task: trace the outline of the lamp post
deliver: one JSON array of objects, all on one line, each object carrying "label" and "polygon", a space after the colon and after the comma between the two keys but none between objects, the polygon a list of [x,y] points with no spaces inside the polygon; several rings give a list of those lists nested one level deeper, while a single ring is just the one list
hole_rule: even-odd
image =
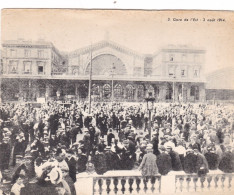
[{"label": "lamp post", "polygon": [[175,103],[175,82],[176,76],[174,74],[173,79],[173,103]]},{"label": "lamp post", "polygon": [[153,110],[155,98],[153,97],[148,97],[146,98],[145,99],[146,103],[147,101],[147,108],[149,115],[149,127],[148,125],[149,136],[150,142],[151,140],[151,128],[152,124],[151,117],[151,111]]},{"label": "lamp post", "polygon": [[112,79],[112,93],[111,100],[113,106],[114,96],[114,79],[113,81],[114,75],[114,73],[115,67],[113,62],[112,67],[111,73]]}]

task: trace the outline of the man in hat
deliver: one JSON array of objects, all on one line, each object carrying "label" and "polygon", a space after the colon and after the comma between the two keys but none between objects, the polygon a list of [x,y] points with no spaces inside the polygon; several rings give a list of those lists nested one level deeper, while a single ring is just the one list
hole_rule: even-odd
[{"label": "man in hat", "polygon": [[172,166],[172,170],[175,171],[181,171],[182,169],[182,165],[180,159],[179,154],[173,150],[173,146],[170,144],[166,144],[168,145],[164,144],[166,145],[166,149],[171,158]]},{"label": "man in hat", "polygon": [[110,128],[107,136],[107,145],[110,146],[111,146],[111,143],[114,138],[115,140],[115,136],[112,132],[112,128],[111,130]]},{"label": "man in hat", "polygon": [[9,141],[9,138],[5,137],[4,137],[2,141],[2,143],[0,143],[0,170],[3,170],[8,169],[10,159],[11,149]]},{"label": "man in hat", "polygon": [[191,145],[189,146],[188,147],[188,148],[186,152],[186,155],[184,159],[184,169],[185,173],[197,173],[198,169],[197,171],[197,156],[194,152]]},{"label": "man in hat", "polygon": [[161,154],[157,155],[157,164],[159,172],[161,175],[165,175],[169,173],[172,169],[172,163],[170,155],[168,154],[165,147],[163,146],[165,145],[160,145],[159,148],[160,153]]},{"label": "man in hat", "polygon": [[224,152],[219,165],[219,169],[224,172],[227,173],[233,173],[234,171],[234,152],[233,154],[231,145],[227,145],[229,146],[226,146],[226,151]]},{"label": "man in hat", "polygon": [[212,144],[211,144],[207,147],[207,151],[209,152],[205,153],[205,157],[208,163],[209,169],[210,170],[216,170],[218,169],[219,161],[219,157],[217,153],[216,155],[215,146]]},{"label": "man in hat", "polygon": [[127,170],[131,170],[134,166],[135,161],[136,157],[135,153],[133,154],[129,149],[129,139],[128,141],[127,139],[123,141],[123,145],[124,145],[122,152],[121,159],[121,163],[122,169]]},{"label": "man in hat", "polygon": [[82,148],[78,148],[78,154],[77,167],[78,173],[84,172],[86,170],[86,166],[88,159],[86,154],[85,153],[84,149]]},{"label": "man in hat", "polygon": [[15,159],[16,155],[20,155],[24,156],[25,154],[26,147],[27,147],[24,135],[24,133],[22,132],[17,136],[16,141],[14,148],[13,161],[13,165],[15,165]]},{"label": "man in hat", "polygon": [[90,140],[90,136],[89,131],[86,127],[84,130],[85,135],[84,133],[84,135],[82,141],[83,139],[84,150],[85,148],[87,156],[90,154],[91,147]]},{"label": "man in hat", "polygon": [[99,145],[98,146],[98,150],[94,156],[92,160],[93,164],[94,164],[96,173],[101,175],[105,173],[107,170],[107,164],[106,155],[104,153],[104,148]]},{"label": "man in hat", "polygon": [[67,162],[69,169],[69,174],[75,184],[76,180],[76,163],[77,165],[76,159],[74,155],[74,153],[72,149],[69,149],[68,151],[67,149],[65,161]]}]

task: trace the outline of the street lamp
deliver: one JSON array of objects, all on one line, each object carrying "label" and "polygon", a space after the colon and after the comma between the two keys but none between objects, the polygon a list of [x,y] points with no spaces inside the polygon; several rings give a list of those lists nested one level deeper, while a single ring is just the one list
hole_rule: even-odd
[{"label": "street lamp", "polygon": [[112,79],[112,94],[111,98],[112,104],[113,106],[114,96],[114,79],[113,81],[115,67],[113,62],[112,67],[111,73]]},{"label": "street lamp", "polygon": [[174,74],[173,79],[173,103],[175,103],[175,82],[176,76]]},{"label": "street lamp", "polygon": [[146,98],[145,99],[146,103],[147,101],[147,108],[149,115],[149,127],[148,125],[149,136],[150,142],[151,140],[151,128],[152,124],[151,117],[151,113],[154,107],[154,104],[155,98],[151,96],[150,96]]}]

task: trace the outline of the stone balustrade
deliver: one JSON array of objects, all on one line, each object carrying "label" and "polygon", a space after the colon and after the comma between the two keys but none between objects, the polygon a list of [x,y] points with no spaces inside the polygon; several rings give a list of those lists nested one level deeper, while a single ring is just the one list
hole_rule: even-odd
[{"label": "stone balustrade", "polygon": [[[140,171],[136,170],[131,171],[110,171],[102,175],[82,173],[77,175],[77,181],[75,184],[77,194],[82,195],[91,195],[100,194],[98,195],[113,194],[137,194],[141,195],[146,194],[177,194],[181,195],[194,194],[206,194],[219,195],[234,194],[234,173],[224,173],[220,171],[210,171],[206,176],[200,177],[196,174],[187,174],[183,172],[171,172],[165,176],[158,175],[151,177],[142,177]],[[7,182],[2,182],[4,183],[0,183],[0,189],[7,194],[10,193],[11,183]]]},{"label": "stone balustrade", "polygon": [[225,194],[226,191],[228,195],[231,191],[234,191],[234,182],[233,180],[234,174],[222,173],[210,173],[205,176],[198,177],[196,174],[179,174],[175,176],[175,192],[219,192]]},{"label": "stone balustrade", "polygon": [[123,176],[107,177],[109,176],[102,177],[98,176],[93,178],[93,194],[145,194],[152,194],[159,193],[161,188],[161,176],[159,175],[157,176],[150,177],[134,176]]}]

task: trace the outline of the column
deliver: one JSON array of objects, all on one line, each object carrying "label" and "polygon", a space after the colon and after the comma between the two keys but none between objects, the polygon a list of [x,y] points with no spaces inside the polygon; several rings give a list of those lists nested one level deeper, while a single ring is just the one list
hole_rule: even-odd
[{"label": "column", "polygon": [[184,102],[184,83],[180,84],[182,85],[182,91],[181,98],[181,102]]},{"label": "column", "polygon": [[134,98],[137,102],[138,100],[138,85],[137,84],[133,87],[135,87],[135,91]]},{"label": "column", "polygon": [[19,81],[19,94],[18,101],[21,101],[22,100],[23,92],[23,88],[22,83],[23,82]]},{"label": "column", "polygon": [[200,97],[199,98],[200,102],[205,102],[206,98],[206,95],[204,83],[200,85],[199,88]]},{"label": "column", "polygon": [[191,100],[190,96],[191,86],[189,83],[187,86],[187,101],[190,102]]},{"label": "column", "polygon": [[175,98],[175,102],[178,102],[178,86],[176,82],[175,83],[175,88],[174,86],[175,93],[174,91]]},{"label": "column", "polygon": [[78,98],[78,83],[75,83],[75,94],[77,100]]}]

